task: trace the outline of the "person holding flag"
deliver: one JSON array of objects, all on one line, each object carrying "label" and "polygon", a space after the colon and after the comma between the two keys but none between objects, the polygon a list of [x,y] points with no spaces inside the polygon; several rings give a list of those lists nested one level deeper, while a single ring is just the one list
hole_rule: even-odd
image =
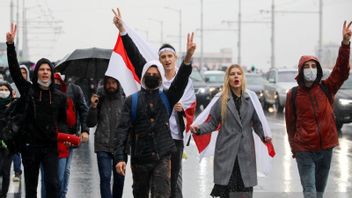
[{"label": "person holding flag", "polygon": [[187,42],[187,50],[185,58],[168,90],[163,90],[162,84],[164,76],[164,69],[160,62],[156,60],[147,62],[141,54],[137,53],[131,57],[132,64],[139,68],[143,68],[141,78],[142,89],[131,96],[127,97],[121,115],[121,121],[119,126],[116,130],[118,134],[118,138],[116,139],[117,147],[115,154],[115,160],[117,161],[116,168],[119,174],[125,175],[126,164],[126,160],[124,156],[128,135],[131,148],[131,166],[133,178],[133,193],[134,197],[148,197],[151,190],[151,197],[170,198],[170,177],[171,173],[170,160],[171,154],[176,151],[175,144],[171,136],[169,125],[169,119],[172,107],[180,100],[188,83],[188,79],[192,71],[191,60],[197,45],[193,42],[193,33],[188,35]]},{"label": "person holding flag", "polygon": [[[182,198],[182,157],[184,148],[183,133],[186,129],[186,142],[189,138],[189,129],[194,117],[196,106],[196,99],[192,81],[188,78],[188,83],[181,99],[174,105],[172,113],[169,120],[171,135],[178,150],[171,155],[171,198]],[[165,71],[165,75],[161,78],[163,79],[162,86],[167,91],[174,80],[179,69],[176,67],[177,57],[175,48],[169,44],[163,44],[158,50],[159,59]],[[117,11],[113,11],[115,15],[113,21],[120,33],[123,44],[129,57],[134,57],[139,54],[141,54],[133,39],[129,35],[123,23],[119,9]],[[141,78],[144,63],[138,63],[133,65],[138,77]]]},{"label": "person holding flag", "polygon": [[255,103],[250,91],[246,90],[245,76],[242,67],[238,65],[232,65],[227,68],[224,81],[223,90],[219,99],[213,105],[210,111],[210,116],[205,123],[200,125],[196,124],[192,124],[191,128],[191,132],[199,135],[209,133],[219,128],[218,134],[215,147],[214,168],[214,187],[211,193],[213,197],[229,198],[233,195],[241,197],[253,197],[253,186],[257,185],[257,178],[256,155],[254,139],[252,128],[263,142],[270,142],[271,138],[267,137],[264,132],[262,122]]}]

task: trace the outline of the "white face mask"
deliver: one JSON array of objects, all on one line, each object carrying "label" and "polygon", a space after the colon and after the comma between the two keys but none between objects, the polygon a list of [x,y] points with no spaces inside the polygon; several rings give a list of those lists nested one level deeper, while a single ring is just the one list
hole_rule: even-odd
[{"label": "white face mask", "polygon": [[49,81],[45,83],[42,81],[38,79],[37,83],[41,86],[45,88],[49,88],[50,84],[51,86],[52,81],[50,79]]},{"label": "white face mask", "polygon": [[10,91],[0,91],[0,98],[3,99],[8,98],[10,95]]},{"label": "white face mask", "polygon": [[317,68],[305,68],[303,69],[304,79],[307,81],[311,82],[315,81],[315,80],[317,76]]}]

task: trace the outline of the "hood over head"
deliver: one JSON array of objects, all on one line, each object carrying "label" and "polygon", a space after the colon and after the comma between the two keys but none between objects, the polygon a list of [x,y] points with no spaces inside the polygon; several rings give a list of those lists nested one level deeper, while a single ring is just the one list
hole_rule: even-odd
[{"label": "hood over head", "polygon": [[[149,68],[153,66],[157,68],[160,74],[161,80],[162,81],[164,81],[165,76],[165,72],[163,67],[161,63],[159,63],[161,62],[157,60],[153,60],[148,62],[143,66],[141,81],[141,85],[145,90],[146,88],[146,86],[144,82],[144,77],[146,73],[146,72]],[[162,88],[162,82],[159,86],[159,88]]]},{"label": "hood over head", "polygon": [[121,86],[120,87],[120,83],[116,78],[109,76],[105,76],[103,82],[103,86],[105,90],[106,84],[108,79],[112,79],[116,81],[118,85],[118,90]]},{"label": "hood over head", "polygon": [[302,56],[301,57],[298,64],[298,73],[296,77],[295,78],[297,82],[300,86],[304,86],[304,79],[303,68],[304,64],[308,61],[315,61],[317,64],[317,77],[314,83],[316,83],[320,82],[323,75],[322,67],[321,66],[319,61],[317,57],[313,56],[306,55]]},{"label": "hood over head", "polygon": [[35,68],[33,74],[32,81],[33,85],[34,85],[38,86],[38,82],[37,84],[38,78],[38,73],[39,69],[42,64],[48,64],[50,66],[51,72],[51,78],[52,82],[50,86],[50,88],[52,88],[54,83],[54,67],[50,60],[49,60],[45,58],[42,58],[36,63]]},{"label": "hood over head", "polygon": [[13,89],[11,85],[6,81],[2,80],[0,80],[0,86],[6,86],[10,92],[10,96],[12,96]]},{"label": "hood over head", "polygon": [[60,86],[60,90],[65,93],[66,93],[67,89],[67,86],[65,82],[64,81],[64,75],[63,75],[58,72],[54,73],[54,79],[58,80],[58,82],[59,80],[61,84]]},{"label": "hood over head", "polygon": [[31,82],[29,81],[31,81],[30,76],[30,72],[26,65],[20,65],[20,69],[22,69],[26,70],[27,81]]}]

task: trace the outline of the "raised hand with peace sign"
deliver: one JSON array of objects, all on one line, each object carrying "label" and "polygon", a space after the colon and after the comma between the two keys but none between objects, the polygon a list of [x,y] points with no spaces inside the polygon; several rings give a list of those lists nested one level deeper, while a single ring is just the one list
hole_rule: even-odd
[{"label": "raised hand with peace sign", "polygon": [[343,33],[343,43],[346,45],[348,45],[350,41],[352,33],[351,29],[350,28],[352,24],[352,20],[346,27],[347,22],[345,21],[344,20],[342,35]]},{"label": "raised hand with peace sign", "polygon": [[125,30],[121,16],[121,14],[119,8],[118,9],[117,7],[116,12],[113,8],[112,11],[114,13],[113,22],[120,32],[125,32]]},{"label": "raised hand with peace sign", "polygon": [[12,23],[11,26],[10,32],[7,32],[6,37],[6,42],[9,44],[13,44],[14,42],[14,41],[16,34],[17,28],[16,24]]},{"label": "raised hand with peace sign", "polygon": [[194,32],[190,33],[188,33],[187,38],[187,48],[186,55],[184,61],[184,63],[188,64],[192,61],[191,60],[196,48],[196,42],[195,44],[193,40],[194,36]]}]

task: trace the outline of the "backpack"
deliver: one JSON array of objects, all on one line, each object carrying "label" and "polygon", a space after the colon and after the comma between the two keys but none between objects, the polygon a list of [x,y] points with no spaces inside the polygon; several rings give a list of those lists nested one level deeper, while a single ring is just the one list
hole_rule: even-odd
[{"label": "backpack", "polygon": [[[291,96],[292,110],[295,117],[296,117],[296,99],[298,86],[294,86],[296,87],[291,88]],[[332,95],[328,89],[328,87],[323,83],[319,83],[319,86],[324,93],[328,99],[330,104],[333,105],[334,100]]]},{"label": "backpack", "polygon": [[[133,123],[136,119],[138,102],[139,92],[137,92],[131,95],[132,99],[131,114],[131,119]],[[163,91],[159,91],[159,95],[161,99],[163,104],[167,110],[169,117],[171,114],[171,109],[169,101],[167,97]]]}]

